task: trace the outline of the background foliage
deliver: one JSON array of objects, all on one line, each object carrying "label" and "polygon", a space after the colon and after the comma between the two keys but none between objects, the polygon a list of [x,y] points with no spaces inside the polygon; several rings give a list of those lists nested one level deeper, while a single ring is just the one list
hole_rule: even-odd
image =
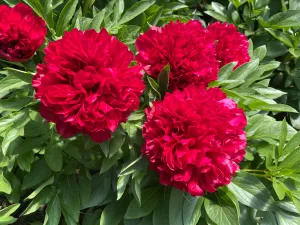
[{"label": "background foliage", "polygon": [[[56,225],[61,224],[74,225],[78,224],[87,225],[215,225],[300,225],[300,133],[296,131],[300,129],[300,2],[296,0],[222,0],[213,2],[206,0],[177,0],[172,1],[156,0],[68,0],[23,0],[39,15],[47,22],[48,33],[46,42],[32,59],[24,64],[0,61],[0,185],[1,199],[0,224],[9,224]],[[56,134],[53,124],[46,123],[39,114],[31,83],[37,64],[43,61],[43,48],[51,41],[59,39],[64,32],[75,27],[84,30],[92,28],[98,31],[103,26],[136,53],[134,45],[135,39],[152,25],[162,26],[167,23],[178,20],[187,21],[191,19],[201,20],[205,26],[212,21],[218,20],[235,24],[251,40],[249,51],[252,61],[231,72],[235,64],[227,64],[219,71],[219,80],[209,86],[219,86],[246,111],[248,122],[246,129],[248,145],[245,159],[241,165],[241,170],[234,178],[231,184],[203,197],[193,197],[176,189],[160,185],[156,174],[148,169],[147,159],[143,158],[140,151],[142,143],[141,128],[144,117],[143,108],[160,95],[157,82],[146,77],[147,88],[142,99],[141,110],[132,113],[127,123],[122,125],[114,134],[112,139],[99,145],[94,143],[84,136],[78,136],[65,141]],[[19,0],[0,0],[1,4],[15,5]]]}]

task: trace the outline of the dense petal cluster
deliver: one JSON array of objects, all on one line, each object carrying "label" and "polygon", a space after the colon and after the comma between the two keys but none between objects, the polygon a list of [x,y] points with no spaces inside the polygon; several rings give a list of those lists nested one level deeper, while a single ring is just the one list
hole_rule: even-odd
[{"label": "dense petal cluster", "polygon": [[209,82],[217,79],[217,75],[220,67],[230,62],[237,61],[239,66],[240,65],[250,60],[248,52],[248,42],[245,36],[237,31],[234,25],[216,23],[211,25],[206,30],[199,21],[191,21],[187,23],[176,22],[172,22],[162,28],[154,27],[147,31],[137,39],[136,44],[139,53],[136,58],[139,63],[149,75],[156,79],[164,66],[170,64],[170,90],[182,89],[191,84],[200,85],[204,84],[206,86]]},{"label": "dense petal cluster", "polygon": [[171,94],[167,94],[163,101],[157,101],[153,103],[153,107],[146,110],[147,120],[143,127],[143,134],[145,141],[143,153],[148,156],[151,167],[159,173],[161,184],[174,186],[179,189],[186,191],[195,196],[200,196],[204,194],[204,191],[213,192],[219,187],[230,183],[232,177],[239,168],[239,164],[245,154],[246,138],[245,133],[243,129],[246,125],[246,119],[243,110],[239,109],[233,100],[226,98],[226,96],[218,87],[206,90],[192,85],[186,88],[182,91],[176,90]]},{"label": "dense petal cluster", "polygon": [[0,5],[0,57],[6,60],[13,61],[21,62],[26,61],[32,57],[36,51],[42,44],[46,35],[47,31],[45,21],[41,18],[35,15],[30,7],[22,3],[18,3],[17,5],[12,8],[6,5]]},{"label": "dense petal cluster", "polygon": [[129,51],[127,46],[114,37],[109,35],[104,28],[99,34],[94,30],[88,30],[84,32],[75,29],[70,32],[66,32],[61,40],[50,43],[45,50],[45,63],[38,65],[36,74],[33,80],[33,85],[36,91],[36,98],[41,100],[40,112],[43,117],[49,121],[56,123],[57,131],[64,137],[70,137],[80,132],[89,135],[94,141],[99,142],[109,139],[111,136],[111,132],[115,131],[120,122],[125,122],[132,110],[138,109],[139,103],[139,98],[145,88],[142,79],[141,67],[137,66],[129,67],[135,55]]},{"label": "dense petal cluster", "polygon": [[193,84],[197,85],[202,83],[206,84],[217,79],[217,75],[219,67],[219,63],[216,58],[216,54],[214,46],[214,41],[211,36],[207,35],[208,31],[203,28],[202,24],[198,21],[189,21],[187,24],[179,22],[172,22],[162,28],[154,27],[147,31],[137,39],[136,44],[139,54],[135,57],[139,63],[149,75],[156,79],[164,66],[168,64],[170,65],[170,70],[169,81],[171,90],[178,89],[182,89],[189,84]]},{"label": "dense petal cluster", "polygon": [[217,54],[217,58],[220,62],[222,67],[223,66],[231,62],[238,62],[237,66],[238,66],[249,61],[250,59],[249,52],[248,54],[249,43],[245,35],[237,31],[236,27],[232,24],[216,22],[208,26],[209,34],[216,40],[215,45]]}]

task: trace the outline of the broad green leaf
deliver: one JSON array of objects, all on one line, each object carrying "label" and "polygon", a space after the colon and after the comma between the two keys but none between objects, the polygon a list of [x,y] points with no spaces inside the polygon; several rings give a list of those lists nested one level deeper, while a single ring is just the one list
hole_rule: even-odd
[{"label": "broad green leaf", "polygon": [[0,192],[7,193],[5,194],[10,194],[12,192],[12,188],[11,185],[5,177],[4,177],[3,173],[4,172],[0,173]]},{"label": "broad green leaf", "polygon": [[227,64],[222,67],[219,71],[218,76],[219,80],[227,80],[229,76],[230,76],[233,69],[237,64],[237,62],[234,62]]},{"label": "broad green leaf", "polygon": [[88,11],[95,2],[95,0],[85,0],[83,6],[83,16],[85,16],[86,15]]},{"label": "broad green leaf", "polygon": [[32,199],[36,197],[44,188],[52,184],[53,184],[54,180],[54,176],[52,176],[52,177],[41,185],[33,192],[26,198],[24,199],[27,200]]},{"label": "broad green leaf", "polygon": [[22,129],[19,128],[14,126],[9,127],[5,133],[4,138],[2,142],[2,147],[1,145],[2,149],[3,155],[6,155],[10,144],[17,138],[19,137],[21,132],[22,132]]},{"label": "broad green leaf", "polygon": [[114,23],[115,23],[120,19],[122,14],[124,10],[124,0],[116,0],[116,2],[114,8]]},{"label": "broad green leaf", "polygon": [[289,9],[293,10],[298,9],[296,10],[300,9],[300,2],[297,0],[289,0]]},{"label": "broad green leaf", "polygon": [[24,2],[28,4],[40,17],[43,17],[44,15],[44,9],[40,1],[41,0],[24,0]]},{"label": "broad green leaf", "polygon": [[217,20],[224,22],[227,22],[228,18],[227,20],[227,17],[217,12],[210,10],[206,10],[208,11],[204,11],[204,13],[216,19]]},{"label": "broad green leaf", "polygon": [[300,223],[300,216],[298,215],[292,214],[282,210],[281,211],[275,212],[275,214],[278,225],[299,225]]},{"label": "broad green leaf", "polygon": [[63,35],[63,32],[66,31],[73,16],[75,12],[77,4],[78,4],[78,0],[69,0],[62,10],[58,19],[56,27],[56,32],[57,36],[59,36]]},{"label": "broad green leaf", "polygon": [[170,224],[175,225],[182,225],[183,223],[183,206],[185,199],[185,193],[175,188],[173,188],[171,192],[169,204],[169,218]]},{"label": "broad green leaf", "polygon": [[126,198],[122,198],[121,200],[113,202],[109,204],[105,207],[101,216],[100,225],[119,225],[122,219],[123,219],[126,212],[128,203],[128,199]]},{"label": "broad green leaf", "polygon": [[90,29],[94,29],[98,32],[100,31],[101,25],[104,19],[105,14],[106,12],[104,8],[103,10],[102,10],[94,17],[89,26]]},{"label": "broad green leaf", "polygon": [[292,200],[295,206],[299,213],[300,213],[300,191],[291,191]]},{"label": "broad green leaf", "polygon": [[149,215],[154,210],[157,205],[159,200],[159,196],[158,189],[157,187],[152,187],[150,188],[144,189],[144,191],[142,193],[142,203],[140,207],[139,203],[135,200],[137,199],[133,199],[129,205],[129,206],[125,215],[125,219],[131,219],[140,218]]},{"label": "broad green leaf", "polygon": [[125,167],[122,169],[118,176],[122,176],[132,174],[136,169],[143,168],[145,165],[145,161],[142,157],[142,155],[130,163]]},{"label": "broad green leaf", "polygon": [[13,76],[8,76],[0,81],[0,98],[2,95],[2,97],[4,96],[13,90],[17,89],[21,89],[22,88],[26,85],[28,85],[29,84],[21,80],[20,79]]},{"label": "broad green leaf", "polygon": [[100,174],[102,174],[108,170],[114,165],[117,163],[117,162],[122,156],[123,155],[121,151],[120,151],[115,154],[114,155],[113,157],[109,158],[104,158],[102,161],[101,169],[100,170]]},{"label": "broad green leaf", "polygon": [[158,204],[154,210],[153,215],[153,225],[170,225],[169,220],[168,213],[169,215],[169,200],[170,194],[165,187],[164,192],[163,194],[162,194]]},{"label": "broad green leaf", "polygon": [[152,25],[152,26],[156,26],[159,21],[163,11],[163,6],[162,6],[160,7],[159,7],[157,11],[151,16],[148,18],[147,19],[148,23]]},{"label": "broad green leaf", "polygon": [[46,134],[41,136],[32,138],[26,138],[26,140],[22,142],[22,144],[17,146],[13,151],[12,154],[14,155],[19,154],[23,154],[31,151],[35,148],[40,148],[43,143],[49,138],[48,134]]},{"label": "broad green leaf", "polygon": [[281,31],[276,30],[269,28],[265,28],[265,30],[266,30],[274,37],[279,40],[283,43],[289,47],[293,48],[293,41],[291,37],[287,34]]},{"label": "broad green leaf", "polygon": [[3,69],[5,69],[5,70],[0,72],[0,73],[8,76],[12,76],[17,78],[27,83],[31,84],[32,82],[32,80],[34,73],[24,71],[11,68],[7,67]]},{"label": "broad green leaf", "polygon": [[5,216],[7,217],[1,217],[0,220],[0,225],[5,225],[12,224],[17,221],[17,219],[10,216]]},{"label": "broad green leaf", "polygon": [[228,78],[229,79],[244,79],[253,71],[258,67],[259,61],[257,58],[256,60],[246,63],[238,67]]},{"label": "broad green leaf", "polygon": [[115,133],[114,131],[113,138],[109,140],[109,153],[108,155],[110,159],[113,156],[119,151],[123,144],[125,140],[125,137],[118,129]]},{"label": "broad green leaf", "polygon": [[8,206],[5,208],[0,210],[0,218],[9,216],[13,213],[19,208],[21,204],[17,203],[18,204],[13,204]]},{"label": "broad green leaf", "polygon": [[184,4],[177,2],[167,2],[169,3],[164,3],[163,6],[164,12],[170,12],[186,8],[188,8],[188,6]]},{"label": "broad green leaf", "polygon": [[78,179],[78,184],[80,199],[81,205],[86,205],[88,202],[90,198],[92,190],[92,182],[89,178],[88,176],[90,176],[89,173],[90,173],[89,171],[84,169],[85,168],[81,168],[80,171]]},{"label": "broad green leaf", "polygon": [[298,147],[288,155],[287,156],[279,165],[279,167],[285,169],[285,168],[294,170],[295,174],[300,168],[299,160],[300,154],[300,147]]},{"label": "broad green leaf", "polygon": [[136,3],[125,12],[122,16],[118,22],[118,25],[120,25],[128,22],[136,17],[145,11],[152,5],[157,1],[154,0],[143,0]]},{"label": "broad green leaf", "polygon": [[62,169],[63,163],[63,155],[61,147],[51,138],[45,150],[45,159],[49,167],[54,171],[58,172]]},{"label": "broad green leaf", "polygon": [[67,213],[75,222],[79,222],[80,206],[80,199],[78,187],[75,176],[73,175],[69,175],[71,176],[66,176],[61,179],[60,184],[60,195],[61,203],[62,207]]},{"label": "broad green leaf", "polygon": [[100,176],[99,174],[92,176],[92,192],[88,203],[84,205],[83,204],[83,208],[87,208],[96,206],[100,204],[104,201],[108,194],[110,190],[111,186],[111,173],[109,172],[107,172]]},{"label": "broad green leaf", "polygon": [[45,188],[30,202],[30,203],[27,207],[22,214],[23,215],[27,215],[36,212],[42,205],[46,204],[54,197],[56,193],[54,192],[56,191],[54,187],[51,187],[49,186]]},{"label": "broad green leaf", "polygon": [[282,122],[280,134],[279,141],[279,148],[278,146],[279,156],[283,155],[282,154],[283,148],[286,141],[288,131],[287,129],[287,125],[285,117],[284,120]]},{"label": "broad green leaf", "polygon": [[83,219],[83,221],[82,225],[93,225],[97,224],[96,225],[100,224],[100,218],[102,210],[100,209],[98,209],[94,211],[93,212],[93,208],[89,208],[89,209]]},{"label": "broad green leaf", "polygon": [[31,171],[27,174],[25,175],[24,180],[22,186],[22,190],[23,190],[34,187],[35,186],[44,182],[50,178],[52,174],[52,172],[50,168],[47,165],[45,161],[46,160],[41,159],[33,163]]},{"label": "broad green leaf", "polygon": [[46,225],[59,225],[60,220],[61,216],[61,206],[60,199],[58,194],[56,194],[51,202],[48,204],[46,212],[46,216],[45,220],[47,221]]},{"label": "broad green leaf", "polygon": [[266,21],[272,29],[273,28],[277,28],[281,29],[282,28],[299,27],[300,25],[300,10],[289,10],[281,12],[280,12],[272,16]]},{"label": "broad green leaf", "polygon": [[252,59],[259,59],[259,61],[262,61],[266,55],[267,50],[265,45],[263,46],[261,46],[257,48],[254,50]]},{"label": "broad green leaf", "polygon": [[194,197],[190,195],[186,195],[185,198],[183,206],[183,219],[184,225],[196,225],[198,222],[200,218],[201,214],[201,210],[204,200],[204,198],[202,197]]},{"label": "broad green leaf", "polygon": [[300,145],[300,132],[299,132],[293,136],[288,143],[284,146],[283,151],[283,155],[285,155],[290,152],[291,152]]},{"label": "broad green leaf", "polygon": [[117,187],[117,200],[119,200],[123,195],[127,185],[131,176],[132,175],[124,175],[126,176],[122,176],[118,178]]},{"label": "broad green leaf", "polygon": [[271,104],[259,103],[254,103],[256,102],[252,103],[248,106],[253,110],[261,110],[265,111],[280,112],[292,112],[297,113],[297,111],[292,107],[287,105],[281,104]]},{"label": "broad green leaf", "polygon": [[208,216],[211,220],[217,224],[228,225],[237,225],[241,224],[239,222],[238,213],[234,203],[232,201],[226,194],[219,195],[219,192],[214,195],[216,196],[216,200],[212,200],[207,198],[205,198],[204,203],[205,210]]},{"label": "broad green leaf", "polygon": [[18,98],[14,98],[4,99],[0,99],[0,112],[7,111],[18,111],[24,107],[31,102],[32,102],[33,99],[30,97],[22,97]]},{"label": "broad green leaf", "polygon": [[159,90],[162,97],[163,99],[168,89],[169,83],[169,76],[170,70],[170,66],[169,64],[165,66],[162,70],[160,74],[159,74],[157,79],[158,81]]},{"label": "broad green leaf", "polygon": [[273,210],[275,207],[275,201],[268,190],[260,180],[254,176],[250,174],[243,172],[238,172],[237,175],[228,186],[230,190],[234,193],[238,200],[238,201],[247,206],[262,210],[263,211]]},{"label": "broad green leaf", "polygon": [[273,179],[273,183],[272,184],[275,191],[277,195],[279,200],[283,200],[285,196],[285,189],[286,189],[283,183],[280,182],[275,179]]}]

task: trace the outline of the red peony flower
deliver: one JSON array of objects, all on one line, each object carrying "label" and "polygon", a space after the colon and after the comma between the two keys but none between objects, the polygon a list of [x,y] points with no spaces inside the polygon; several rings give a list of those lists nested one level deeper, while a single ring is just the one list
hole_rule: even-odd
[{"label": "red peony flower", "polygon": [[248,54],[249,43],[245,35],[237,31],[236,27],[232,24],[222,23],[218,22],[214,22],[216,23],[210,24],[208,28],[209,32],[208,34],[212,36],[216,40],[215,45],[217,55],[217,59],[221,62],[221,66],[225,65],[232,62],[238,62],[237,67],[249,61],[250,59],[249,52]]},{"label": "red peony flower", "polygon": [[40,113],[47,120],[56,123],[57,130],[63,137],[67,138],[81,132],[90,136],[93,141],[100,142],[111,138],[111,132],[115,131],[120,122],[125,122],[132,110],[138,109],[139,103],[139,98],[145,88],[142,79],[141,68],[138,66],[128,67],[135,56],[128,49],[126,45],[122,43],[114,37],[109,35],[104,28],[99,34],[94,30],[90,30],[83,32],[75,29],[70,32],[66,32],[61,40],[50,43],[45,50],[45,64],[38,65],[36,74],[33,80],[33,86],[36,91],[36,98],[41,100]]},{"label": "red peony flower", "polygon": [[159,173],[161,185],[172,185],[179,189],[189,192],[193,196],[200,196],[204,194],[204,191],[213,192],[219,187],[230,183],[232,177],[239,168],[239,164],[245,154],[246,138],[245,133],[243,129],[246,125],[246,118],[243,111],[237,107],[236,103],[232,100],[227,98],[225,94],[218,88],[212,88],[207,90],[196,87],[192,85],[187,87],[182,91],[177,90],[170,94],[168,93],[163,101],[157,101],[153,103],[153,107],[146,109],[147,122],[143,125],[143,134],[145,141],[143,153],[148,156],[151,167]]},{"label": "red peony flower", "polygon": [[21,62],[26,61],[32,57],[36,51],[42,44],[46,35],[47,31],[45,21],[41,18],[35,15],[30,7],[22,3],[18,3],[17,5],[12,8],[6,5],[0,5],[0,58],[11,61]]},{"label": "red peony flower", "polygon": [[203,28],[202,24],[198,21],[190,21],[186,24],[179,22],[172,22],[164,27],[163,28],[153,27],[138,38],[136,42],[136,46],[139,53],[135,58],[149,75],[156,79],[164,66],[168,64],[170,65],[170,77],[169,84],[171,90],[178,89],[182,89],[190,84],[198,85],[203,84],[207,85],[209,82],[217,79],[217,75],[219,68],[219,63],[216,58],[216,54],[214,46],[214,40],[212,36],[208,35],[208,31]]}]

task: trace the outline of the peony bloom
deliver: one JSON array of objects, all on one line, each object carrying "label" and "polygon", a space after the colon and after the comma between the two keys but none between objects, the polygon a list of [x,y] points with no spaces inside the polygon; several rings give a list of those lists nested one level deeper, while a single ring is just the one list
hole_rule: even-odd
[{"label": "peony bloom", "polygon": [[147,122],[143,125],[143,134],[145,141],[143,149],[143,154],[148,156],[150,162],[151,168],[157,171],[160,177],[160,183],[164,185],[171,185],[177,188],[188,192],[194,196],[200,196],[204,194],[204,191],[213,192],[219,187],[230,183],[232,177],[239,168],[239,164],[243,158],[245,153],[246,139],[245,133],[243,129],[246,125],[246,118],[243,111],[237,107],[236,103],[232,100],[227,98],[225,94],[218,88],[212,88],[207,90],[196,87],[192,85],[187,87],[182,91],[177,90],[170,94],[168,93],[163,101],[157,101],[153,103],[153,107],[146,109]]},{"label": "peony bloom", "polygon": [[42,44],[46,35],[47,31],[45,21],[41,18],[35,15],[30,7],[22,3],[18,3],[17,5],[12,8],[6,5],[0,5],[0,58],[10,61],[21,62],[29,60],[33,56],[36,51]]},{"label": "peony bloom", "polygon": [[136,42],[136,46],[139,53],[135,58],[138,62],[150,76],[156,79],[164,66],[170,64],[169,87],[171,90],[184,88],[190,84],[200,85],[201,84],[207,85],[209,82],[217,79],[217,75],[219,68],[219,63],[216,58],[216,52],[214,46],[214,40],[212,36],[208,35],[208,30],[204,29],[202,25],[199,21],[190,21],[186,24],[179,22],[172,22],[164,27],[163,28],[153,27],[138,38]]},{"label": "peony bloom", "polygon": [[225,65],[232,62],[238,62],[237,67],[249,61],[250,57],[248,51],[249,44],[247,39],[245,35],[237,31],[236,27],[232,24],[222,23],[218,22],[209,25],[208,29],[209,31],[208,35],[213,36],[215,40],[215,46],[217,55],[217,59],[221,62],[221,66]]},{"label": "peony bloom", "polygon": [[88,30],[84,32],[75,29],[70,32],[66,32],[61,40],[50,43],[45,50],[45,63],[38,65],[37,72],[33,80],[33,86],[36,91],[36,98],[41,100],[40,113],[47,120],[56,123],[57,130],[63,137],[67,138],[79,133],[88,134],[94,142],[99,142],[109,139],[120,123],[125,122],[132,110],[138,109],[139,103],[139,98],[144,89],[141,70],[139,66],[129,66],[134,57],[133,53],[129,51],[126,45],[122,43],[114,37],[109,35],[104,28],[99,34],[94,30]]}]

